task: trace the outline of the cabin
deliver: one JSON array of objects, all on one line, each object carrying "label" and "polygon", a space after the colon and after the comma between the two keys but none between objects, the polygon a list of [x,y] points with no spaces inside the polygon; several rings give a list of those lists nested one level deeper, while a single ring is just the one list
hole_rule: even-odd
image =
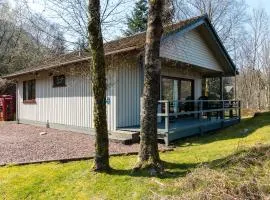
[{"label": "cabin", "polygon": [[[222,91],[224,87],[220,80],[220,98],[210,100],[205,92],[206,85],[204,79],[211,77],[219,78],[236,76],[238,71],[207,16],[207,15],[193,18],[165,27],[161,42],[160,52],[161,64],[160,91],[160,97],[158,114],[158,137],[168,144],[174,140],[196,134],[201,134],[205,132],[229,126],[239,122],[241,117],[240,108],[240,102],[236,100],[224,100]],[[20,123],[40,125],[48,127],[94,134],[93,113],[93,94],[91,84],[91,69],[90,65],[91,55],[86,52],[74,52],[45,61],[39,65],[28,68],[6,76],[4,78],[16,80],[17,90],[16,119]],[[111,134],[122,135],[140,133],[140,121],[141,103],[144,80],[144,48],[146,32],[143,32],[135,35],[104,43],[107,71],[107,93],[106,100],[108,128]]]}]

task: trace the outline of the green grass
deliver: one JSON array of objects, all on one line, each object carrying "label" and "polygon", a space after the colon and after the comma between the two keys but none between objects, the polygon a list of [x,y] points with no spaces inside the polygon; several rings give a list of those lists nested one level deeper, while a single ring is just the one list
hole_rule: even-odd
[{"label": "green grass", "polygon": [[[199,137],[188,138],[184,141],[175,144],[177,148],[173,152],[161,153],[161,157],[166,163],[167,173],[161,177],[149,177],[146,172],[131,174],[131,170],[136,162],[136,156],[132,156],[112,157],[110,161],[114,170],[109,174],[97,174],[90,171],[92,164],[92,160],[66,163],[56,163],[38,164],[22,166],[9,166],[0,168],[0,199],[147,199],[156,195],[173,195],[181,191],[178,186],[175,186],[175,182],[184,181],[186,174],[203,163],[207,163],[211,164],[230,157],[233,154],[244,149],[248,149],[255,145],[270,144],[270,113],[267,113],[256,118],[246,118],[239,124],[213,134],[209,134]],[[247,133],[243,129],[248,129]]]}]

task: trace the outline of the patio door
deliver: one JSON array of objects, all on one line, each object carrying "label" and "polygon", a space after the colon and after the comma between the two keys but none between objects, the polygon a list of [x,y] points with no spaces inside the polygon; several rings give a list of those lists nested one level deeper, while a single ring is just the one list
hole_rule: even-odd
[{"label": "patio door", "polygon": [[186,102],[178,102],[181,101],[190,100],[194,100],[194,81],[189,79],[185,79],[170,77],[162,77],[161,80],[161,99],[164,100],[168,100],[174,102],[170,104],[170,112],[180,112],[187,109],[189,110],[194,108],[187,108],[187,104],[184,103]]}]

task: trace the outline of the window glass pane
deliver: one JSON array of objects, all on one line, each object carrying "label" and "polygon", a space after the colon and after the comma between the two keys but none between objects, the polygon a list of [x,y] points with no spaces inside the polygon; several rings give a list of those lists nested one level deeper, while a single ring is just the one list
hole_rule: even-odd
[{"label": "window glass pane", "polygon": [[31,81],[28,81],[28,95],[27,100],[31,99],[31,92],[32,94],[31,87]]},{"label": "window glass pane", "polygon": [[35,87],[36,83],[35,85],[35,80],[32,80],[31,87],[31,99],[35,99],[36,97],[36,91]]},{"label": "window glass pane", "polygon": [[162,100],[173,100],[173,79],[171,79],[163,78],[162,81]]},{"label": "window glass pane", "polygon": [[23,100],[34,100],[36,95],[35,86],[35,80],[31,80],[23,82]]},{"label": "window glass pane", "polygon": [[62,87],[66,86],[65,81],[65,75],[61,75],[57,76],[54,76],[53,79],[53,87]]},{"label": "window glass pane", "polygon": [[27,98],[26,93],[27,87],[27,83],[25,80],[23,83],[23,100],[25,100],[27,99],[26,96]]},{"label": "window glass pane", "polygon": [[183,100],[193,100],[193,84],[192,80],[187,80],[172,78],[162,78],[162,87],[161,89],[162,95],[161,94],[162,100],[176,101],[179,100],[185,101]]},{"label": "window glass pane", "polygon": [[193,90],[192,85],[192,81],[186,80],[181,80],[181,92],[180,97],[181,95],[181,100],[189,100],[193,99],[193,95],[192,92]]}]

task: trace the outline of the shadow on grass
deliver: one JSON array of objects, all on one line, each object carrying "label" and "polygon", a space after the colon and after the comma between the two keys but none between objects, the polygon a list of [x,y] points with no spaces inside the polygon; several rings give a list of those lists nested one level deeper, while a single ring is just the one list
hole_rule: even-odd
[{"label": "shadow on grass", "polygon": [[[244,138],[253,133],[258,129],[266,126],[270,125],[270,113],[264,113],[257,117],[244,119],[238,124],[220,131],[215,134],[211,133],[199,137],[197,136],[185,139],[185,141],[178,142],[174,145],[178,147],[185,146],[200,145],[222,140],[237,139]],[[245,151],[241,152],[237,152],[229,156],[206,163],[176,163],[164,162],[164,167],[167,171],[164,174],[156,176],[162,179],[175,178],[184,176],[193,169],[199,165],[216,166],[222,167],[226,162],[233,160],[233,158],[245,152]],[[124,175],[136,177],[152,177],[149,172],[150,171],[145,170],[138,172],[132,172],[132,170],[119,170],[114,169],[109,173],[112,175]],[[255,157],[261,154],[254,154]],[[267,148],[270,149],[269,145]]]},{"label": "shadow on grass", "polygon": [[[206,166],[212,169],[223,169],[231,166],[240,165],[246,168],[252,165],[259,165],[263,162],[270,159],[270,145],[263,145],[259,146],[256,146],[250,149],[246,150],[242,150],[230,155],[223,158],[217,159],[210,162],[200,163],[177,163],[163,162],[166,171],[161,175],[154,176],[162,179],[166,179],[184,177],[187,173],[191,172],[195,168],[201,166]],[[122,176],[141,177],[153,177],[147,169],[142,171],[134,172],[130,169],[131,170],[122,170],[112,169],[109,174],[112,175]]]},{"label": "shadow on grass", "polygon": [[[166,170],[163,174],[158,174],[157,177],[161,179],[164,179],[181,177],[185,176],[189,171],[199,165],[199,163],[173,163],[162,161],[163,163],[163,165]],[[110,169],[112,170],[108,173],[111,175],[123,176],[142,177],[152,177],[155,175],[151,175],[147,169],[139,171],[133,172],[133,170],[131,169],[126,170]],[[176,170],[178,171],[173,171]]]}]

